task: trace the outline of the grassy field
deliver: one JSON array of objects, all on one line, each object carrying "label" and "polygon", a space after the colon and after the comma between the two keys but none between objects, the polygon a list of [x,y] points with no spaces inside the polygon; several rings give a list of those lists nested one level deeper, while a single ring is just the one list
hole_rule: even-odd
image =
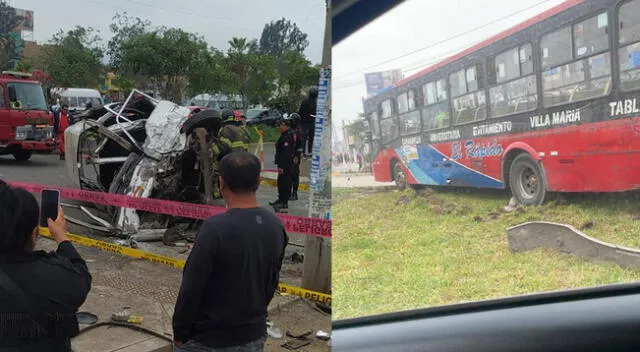
[{"label": "grassy field", "polygon": [[588,235],[611,243],[640,248],[640,198],[639,194],[572,196],[558,196],[543,206],[510,213],[501,211],[508,201],[507,193],[490,191],[439,191],[404,192],[344,189],[334,189],[332,210],[334,231],[332,272],[333,318],[340,319],[520,294],[640,280],[640,270],[628,270],[613,264],[592,263],[586,260],[547,249],[515,254],[509,251],[505,228],[525,222],[540,220],[569,224],[584,231]]}]

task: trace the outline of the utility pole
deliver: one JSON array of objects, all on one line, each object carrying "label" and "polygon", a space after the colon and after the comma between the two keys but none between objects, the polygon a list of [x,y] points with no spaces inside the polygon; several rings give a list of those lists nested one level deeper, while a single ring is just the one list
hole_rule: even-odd
[{"label": "utility pole", "polygon": [[[325,0],[326,14],[324,40],[319,89],[316,123],[311,167],[309,217],[331,219],[331,137],[332,133],[331,124],[330,84],[331,80],[331,21],[330,0]],[[302,286],[307,289],[328,294],[331,294],[331,239],[312,236],[307,236],[305,244],[303,277]]]}]

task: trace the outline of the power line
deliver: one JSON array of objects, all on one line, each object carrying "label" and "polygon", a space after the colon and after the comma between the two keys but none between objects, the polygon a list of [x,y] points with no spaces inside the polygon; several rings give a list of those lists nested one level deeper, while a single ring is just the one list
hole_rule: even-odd
[{"label": "power line", "polygon": [[[458,53],[471,46],[477,42],[473,42],[459,47],[455,49],[442,54],[440,54],[436,57],[432,57],[428,59],[420,61],[412,63],[410,68],[401,69],[404,75],[410,71],[419,70],[425,68],[445,59],[451,55]],[[362,78],[349,79],[351,80],[341,82],[339,81],[335,82],[334,85],[344,86],[346,85],[351,86],[362,83]]]},{"label": "power line", "polygon": [[[439,62],[456,53],[460,52],[465,49],[472,46],[474,44],[472,43],[467,44],[467,45],[459,47],[456,49],[440,55],[436,57],[429,59],[429,61],[420,63],[414,63],[418,65],[406,69],[402,69],[403,74],[406,74],[411,71],[416,70],[420,70],[424,68],[428,67]],[[352,80],[343,84],[336,83],[337,87],[331,88],[334,90],[339,90],[349,88],[363,84],[362,78],[356,80]]]},{"label": "power line", "polygon": [[344,75],[337,79],[344,77],[363,72],[382,65],[395,61],[404,57],[409,56],[433,47],[447,42],[453,40],[481,29],[485,28],[491,25],[509,18],[544,4],[556,0],[543,0],[533,5],[498,19],[464,32],[458,34],[453,36],[437,42],[415,50],[408,53],[403,54],[385,61]]}]

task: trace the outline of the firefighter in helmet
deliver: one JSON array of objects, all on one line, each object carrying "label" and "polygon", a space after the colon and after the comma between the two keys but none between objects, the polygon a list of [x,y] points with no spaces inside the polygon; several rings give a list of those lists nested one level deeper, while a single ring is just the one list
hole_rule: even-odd
[{"label": "firefighter in helmet", "polygon": [[223,126],[220,130],[216,139],[213,144],[212,148],[217,161],[219,161],[228,153],[241,150],[248,151],[249,147],[249,136],[246,130],[236,118],[235,113],[231,110],[227,109],[222,111],[221,115],[223,122]]},{"label": "firefighter in helmet", "polygon": [[[226,155],[235,151],[248,151],[250,139],[247,130],[242,126],[242,122],[237,120],[233,111],[229,109],[226,109],[221,112],[221,117],[223,122],[223,126],[219,131],[217,137],[213,139],[212,148],[214,166],[213,175],[215,180],[219,176],[218,165],[219,161]],[[214,197],[218,198],[220,196],[217,185],[214,189]]]}]

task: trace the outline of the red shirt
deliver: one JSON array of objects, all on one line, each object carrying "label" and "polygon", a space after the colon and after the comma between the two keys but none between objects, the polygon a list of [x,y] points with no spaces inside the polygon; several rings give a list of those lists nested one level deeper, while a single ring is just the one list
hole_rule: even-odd
[{"label": "red shirt", "polygon": [[63,134],[65,130],[69,127],[69,122],[68,115],[61,113],[60,112],[59,126],[58,131]]}]

